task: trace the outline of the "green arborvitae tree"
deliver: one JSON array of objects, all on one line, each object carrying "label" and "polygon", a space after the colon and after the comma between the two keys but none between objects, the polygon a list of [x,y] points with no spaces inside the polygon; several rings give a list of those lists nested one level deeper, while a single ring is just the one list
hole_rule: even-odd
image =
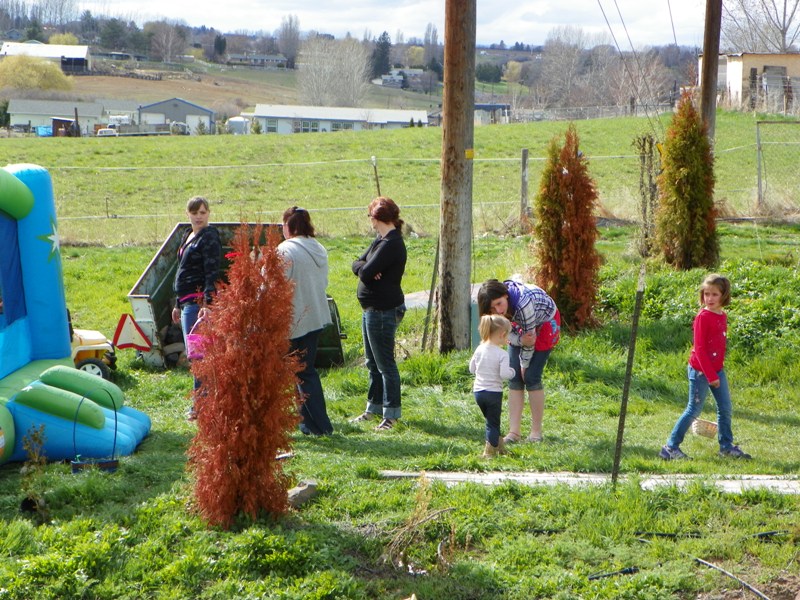
[{"label": "green arborvitae tree", "polygon": [[601,260],[595,245],[598,235],[595,218],[593,212],[598,199],[595,184],[588,172],[588,162],[579,149],[579,139],[574,125],[570,124],[565,135],[564,145],[560,148],[558,137],[552,140],[548,149],[548,155],[535,201],[534,250],[539,268],[533,278],[555,301],[561,312],[563,325],[573,331],[596,325],[594,312],[599,284],[598,275]]},{"label": "green arborvitae tree", "polygon": [[716,212],[713,196],[715,180],[713,169],[713,155],[707,135],[707,129],[695,107],[690,95],[684,93],[668,130],[662,157],[662,171],[658,178],[659,196],[659,205],[656,216],[656,237],[659,248],[667,263],[681,270],[687,270],[697,267],[715,267],[719,261],[719,243],[716,231]]}]

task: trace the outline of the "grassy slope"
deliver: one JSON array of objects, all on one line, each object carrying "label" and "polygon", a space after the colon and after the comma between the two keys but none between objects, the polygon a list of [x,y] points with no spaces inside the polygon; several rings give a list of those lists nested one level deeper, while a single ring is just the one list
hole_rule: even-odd
[{"label": "grassy slope", "polygon": [[[224,67],[209,64],[207,68],[194,70],[190,77],[170,78],[154,81],[117,77],[81,77],[72,79],[74,93],[87,98],[104,98],[135,99],[142,103],[159,101],[172,97],[179,97],[195,103],[217,109],[227,103],[237,103],[242,110],[251,109],[258,103],[275,104],[299,104],[295,72],[271,71]],[[364,106],[379,108],[434,109],[440,102],[440,96],[430,96],[373,85],[369,87]]]},{"label": "grassy slope", "polygon": [[[371,156],[377,156],[381,191],[397,200],[414,229],[423,236],[438,231],[440,130],[415,128],[406,130],[284,136],[223,136],[105,139],[8,139],[3,144],[7,162],[35,162],[52,170],[64,237],[75,242],[99,242],[107,245],[159,241],[182,216],[186,198],[199,193],[212,199],[214,217],[221,220],[275,219],[287,205],[301,204],[315,210],[321,231],[333,235],[364,234],[367,225],[355,217],[376,191]],[[506,230],[519,212],[521,148],[530,149],[529,196],[534,196],[546,148],[551,139],[564,133],[565,123],[544,122],[528,124],[480,127],[475,130],[474,203],[475,232]],[[638,211],[639,162],[632,148],[633,137],[649,132],[661,133],[659,122],[644,117],[582,121],[577,123],[582,148],[590,160],[590,170],[596,180],[604,212],[623,218],[634,218]],[[718,120],[717,194],[731,214],[751,214],[755,189],[753,136],[755,117],[739,113],[720,113]],[[786,212],[797,210],[788,203]]]}]

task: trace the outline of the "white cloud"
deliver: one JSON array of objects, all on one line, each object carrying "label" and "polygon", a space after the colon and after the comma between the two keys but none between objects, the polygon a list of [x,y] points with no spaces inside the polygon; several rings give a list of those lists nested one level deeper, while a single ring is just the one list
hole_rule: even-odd
[{"label": "white cloud", "polygon": [[[87,9],[96,15],[106,15],[135,20],[141,25],[146,21],[164,18],[183,21],[192,26],[207,25],[225,33],[237,31],[276,31],[285,15],[297,15],[302,31],[316,30],[342,37],[348,32],[360,39],[366,30],[375,38],[385,30],[394,39],[399,29],[407,39],[413,37],[422,38],[428,23],[436,25],[440,41],[444,40],[445,0],[395,0],[389,4],[382,0],[321,0],[299,4],[292,0],[229,0],[223,3],[213,0],[97,0],[81,3],[81,10]],[[549,31],[556,27],[570,25],[584,29],[588,33],[610,33],[601,6],[621,47],[629,48],[628,34],[635,47],[673,43],[673,24],[678,44],[702,46],[705,4],[696,0],[567,0],[534,0],[518,2],[495,0],[479,0],[477,4],[477,41],[482,44],[497,43],[502,40],[509,44],[519,42],[535,45],[544,43]]]}]

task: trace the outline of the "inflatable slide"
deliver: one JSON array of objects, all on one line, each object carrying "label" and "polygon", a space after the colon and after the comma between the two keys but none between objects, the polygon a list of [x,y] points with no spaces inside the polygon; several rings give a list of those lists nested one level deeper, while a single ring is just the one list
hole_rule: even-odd
[{"label": "inflatable slide", "polygon": [[148,416],[134,408],[125,406],[122,391],[112,383],[76,369],[72,360],[55,207],[50,176],[46,170],[35,165],[11,165],[0,169],[0,324],[0,463],[26,460],[23,441],[28,432],[43,426],[43,454],[50,460],[74,459],[78,454],[83,458],[101,458],[131,454],[149,432],[151,424]]}]

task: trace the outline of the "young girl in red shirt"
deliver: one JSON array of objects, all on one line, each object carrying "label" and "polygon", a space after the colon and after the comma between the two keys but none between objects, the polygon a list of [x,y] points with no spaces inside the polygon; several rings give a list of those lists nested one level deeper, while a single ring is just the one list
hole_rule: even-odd
[{"label": "young girl in red shirt", "polygon": [[711,274],[706,277],[700,289],[699,297],[701,308],[693,323],[693,345],[688,364],[689,396],[687,407],[676,423],[666,443],[658,455],[665,460],[689,459],[679,448],[693,420],[700,416],[709,388],[716,401],[718,429],[719,455],[723,457],[750,459],[749,455],[734,445],[731,424],[732,405],[724,367],[727,333],[727,315],[722,308],[730,304],[731,294],[731,285],[728,279],[717,274]]}]

